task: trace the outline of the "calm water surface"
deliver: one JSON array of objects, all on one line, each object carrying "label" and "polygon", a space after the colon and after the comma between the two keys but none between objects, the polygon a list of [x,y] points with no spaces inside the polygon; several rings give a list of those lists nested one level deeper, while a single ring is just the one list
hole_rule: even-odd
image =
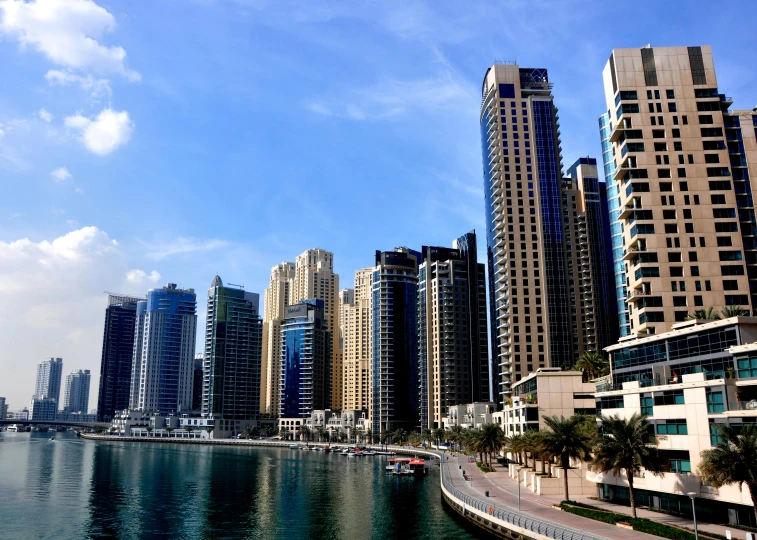
[{"label": "calm water surface", "polygon": [[458,522],[441,503],[438,465],[432,465],[427,478],[396,477],[384,472],[386,457],[348,458],[340,455],[284,449],[237,448],[145,443],[95,442],[78,439],[71,434],[58,433],[56,443],[48,440],[52,433],[0,433],[0,538],[169,538],[234,538],[385,539],[402,538],[443,539],[475,539],[475,532]]}]

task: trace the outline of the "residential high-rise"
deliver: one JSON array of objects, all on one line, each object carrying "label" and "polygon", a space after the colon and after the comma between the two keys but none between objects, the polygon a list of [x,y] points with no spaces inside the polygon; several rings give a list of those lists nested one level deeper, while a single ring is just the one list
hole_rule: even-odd
[{"label": "residential high-rise", "polygon": [[36,395],[31,398],[28,414],[28,419],[38,421],[55,421],[58,411],[58,403],[55,398],[47,397],[41,397]]},{"label": "residential high-rise", "polygon": [[340,296],[341,311],[340,316],[340,327],[343,356],[343,397],[342,402],[344,410],[370,410],[371,390],[372,332],[372,286],[373,268],[366,268],[357,271],[355,275],[354,289],[342,289]]},{"label": "residential high-rise", "polygon": [[521,68],[514,64],[494,64],[488,69],[483,81],[480,120],[483,159],[491,332],[491,343],[495,399],[500,407],[511,392],[510,383],[541,367],[571,365],[574,359],[570,305],[566,264],[565,237],[562,208],[562,168],[558,117],[546,69]]},{"label": "residential high-rise", "polygon": [[418,277],[418,267],[423,255],[407,248],[397,248],[393,251],[383,252],[377,250],[372,283],[373,334],[372,385],[372,429],[375,435],[400,429],[408,431],[417,430],[420,424],[418,386],[418,323],[417,319]]},{"label": "residential high-rise", "polygon": [[147,412],[159,411],[167,414],[191,410],[197,318],[196,313],[196,296],[193,289],[181,289],[170,283],[164,287],[148,291],[147,300],[138,302],[132,379],[133,399],[130,408]]},{"label": "residential high-rise", "polygon": [[326,407],[336,410],[342,410],[342,367],[339,354],[339,276],[333,272],[334,256],[331,252],[316,248],[307,250],[297,257],[295,261],[295,274],[290,287],[288,305],[294,305],[303,300],[310,299],[318,299],[323,301],[324,316],[324,322],[332,340],[329,349],[331,356],[329,363],[331,371],[330,376],[330,385],[327,389]]},{"label": "residential high-rise", "polygon": [[286,307],[281,327],[281,373],[280,404],[277,416],[288,418],[305,418],[310,416],[313,410],[324,410],[330,386],[330,365],[332,340],[324,315],[324,302],[319,299],[307,299]]},{"label": "residential high-rise", "polygon": [[490,401],[485,274],[484,264],[478,264],[475,230],[453,241],[453,248],[422,246],[423,260],[418,269],[418,329],[419,343],[418,352],[420,429],[440,428],[450,406]]},{"label": "residential high-rise", "polygon": [[647,48],[613,49],[603,73],[607,112],[599,121],[604,145],[609,147],[604,156],[608,187],[615,186],[610,198],[616,273],[623,272],[626,306],[620,305],[622,315],[627,305],[627,324],[621,319],[622,333],[647,334],[664,332],[696,310],[740,306],[751,314],[757,306],[750,294],[750,277],[757,279],[754,236],[755,222],[746,158],[736,137],[736,116],[728,112],[732,101],[719,90],[710,46]]},{"label": "residential high-rise", "polygon": [[192,411],[201,411],[202,407],[203,388],[204,370],[204,353],[196,353],[194,361],[193,382],[192,405]]},{"label": "residential high-rise", "polygon": [[98,398],[98,422],[110,422],[113,418],[115,411],[127,409],[129,405],[132,364],[134,349],[134,335],[136,320],[136,305],[142,298],[123,295],[109,294],[105,318]]},{"label": "residential high-rise", "polygon": [[280,405],[281,345],[281,321],[283,320],[286,306],[290,303],[289,299],[291,283],[295,273],[295,264],[290,262],[284,262],[272,267],[269,287],[264,290],[263,341],[263,358],[261,376],[261,402],[260,406],[261,414],[268,415],[275,415]]},{"label": "residential high-rise", "polygon": [[91,377],[90,370],[77,370],[66,376],[65,382],[63,406],[62,412],[67,413],[75,413],[88,414],[89,397]]},{"label": "residential high-rise", "polygon": [[224,286],[220,277],[216,275],[208,292],[207,315],[206,320],[202,409],[203,417],[215,419],[215,424],[223,430],[239,433],[247,427],[257,427],[260,406],[260,377],[262,346],[262,320],[259,315],[259,295],[236,287]]},{"label": "residential high-rise", "polygon": [[4,397],[0,397],[0,420],[6,420],[7,410],[6,398]]},{"label": "residential high-rise", "polygon": [[615,344],[619,336],[614,280],[612,269],[611,239],[609,225],[607,190],[604,182],[599,182],[595,158],[579,158],[567,171],[568,176],[564,180],[563,198],[570,297],[574,332],[573,349],[577,358],[585,352],[603,353],[605,347]]},{"label": "residential high-rise", "polygon": [[38,364],[37,370],[34,396],[43,399],[53,399],[59,404],[62,373],[62,366],[63,368],[62,358],[47,358]]}]

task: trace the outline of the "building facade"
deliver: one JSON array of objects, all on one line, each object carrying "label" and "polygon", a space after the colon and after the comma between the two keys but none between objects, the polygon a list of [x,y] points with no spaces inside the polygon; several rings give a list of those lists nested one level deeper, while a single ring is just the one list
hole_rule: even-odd
[{"label": "building facade", "polygon": [[377,251],[372,281],[373,336],[372,383],[372,428],[375,436],[398,429],[414,432],[420,425],[419,401],[417,300],[418,296],[418,267],[422,260],[422,254],[405,248],[397,248],[393,251],[383,252]]},{"label": "building facade", "polygon": [[38,364],[37,370],[34,396],[43,399],[52,399],[59,403],[60,393],[62,378],[62,371],[63,363],[62,358],[47,358]]},{"label": "building facade", "polygon": [[196,296],[193,289],[179,289],[176,284],[169,284],[159,289],[151,289],[147,295],[147,300],[138,302],[137,310],[132,378],[132,399],[131,408],[147,412],[158,412],[168,414],[191,410],[192,402],[195,347],[197,319],[196,310]]},{"label": "building facade", "polygon": [[486,235],[487,247],[494,392],[500,408],[511,391],[511,383],[541,367],[570,365],[574,360],[572,325],[567,275],[562,202],[562,168],[558,117],[546,69],[519,68],[518,64],[496,64],[487,70],[483,83],[480,121],[484,178]]},{"label": "building facade", "polygon": [[295,270],[294,263],[284,262],[272,267],[269,286],[264,293],[263,335],[263,361],[261,375],[261,414],[268,416],[276,416],[279,407],[280,399],[281,349],[281,325],[286,307],[289,303],[291,281],[294,277]]},{"label": "building facade", "polygon": [[[637,504],[690,515],[691,502],[687,494],[694,491],[697,518],[714,523],[740,523],[754,526],[754,510],[748,488],[731,485],[715,488],[697,475],[702,451],[712,448],[718,441],[717,424],[740,426],[757,424],[757,317],[735,317],[716,321],[692,321],[675,324],[670,332],[624,340],[608,348],[611,364],[611,380],[597,385],[595,399],[598,414],[628,418],[635,413],[646,415],[656,434],[661,435],[659,447],[669,460],[668,470],[661,476],[644,473],[633,480]],[[588,472],[586,478],[595,483],[598,497],[627,504],[629,495],[625,476]]]},{"label": "building facade", "polygon": [[666,332],[695,310],[739,305],[750,313],[754,308],[750,293],[749,276],[755,274],[753,233],[754,219],[746,160],[735,136],[734,116],[728,112],[732,101],[719,90],[710,46],[614,49],[603,71],[606,112],[600,120],[607,184],[613,186],[610,201],[616,278],[622,268],[625,294],[628,317],[627,326],[621,318],[622,333],[642,334]]},{"label": "building facade", "polygon": [[58,403],[56,399],[52,398],[46,398],[37,396],[33,396],[30,402],[28,418],[29,420],[54,422],[58,413]]},{"label": "building facade", "polygon": [[330,364],[332,339],[325,320],[323,300],[317,299],[307,299],[286,308],[281,327],[281,352],[280,403],[277,415],[282,418],[308,418],[314,409],[325,409],[331,384],[330,378],[331,374]]},{"label": "building facade", "polygon": [[194,359],[193,382],[192,405],[192,411],[201,411],[202,407],[203,393],[204,367],[204,353],[196,353]]},{"label": "building facade", "polygon": [[6,403],[6,398],[4,397],[0,397],[0,420],[4,420],[6,419],[8,407]]},{"label": "building facade", "polygon": [[615,286],[612,270],[612,256],[606,184],[599,181],[596,161],[593,157],[579,158],[568,170],[564,180],[563,199],[566,239],[566,248],[573,329],[573,348],[576,358],[586,352],[603,353],[604,348],[615,343],[619,337]]},{"label": "building facade", "polygon": [[478,429],[487,424],[493,423],[494,418],[493,416],[496,412],[496,405],[492,402],[476,402],[449,406],[442,421],[442,427],[445,429],[450,429],[457,426],[467,429]]},{"label": "building facade", "polygon": [[345,410],[370,410],[371,405],[371,372],[373,343],[372,308],[372,290],[373,268],[367,268],[356,271],[354,289],[347,289],[353,291],[341,300],[340,327],[342,346],[343,378],[343,397],[342,402]]},{"label": "building facade", "polygon": [[259,314],[259,295],[236,287],[224,286],[220,277],[215,275],[208,292],[203,376],[202,417],[214,418],[223,430],[239,433],[248,427],[257,427],[260,413],[260,376],[262,356],[262,320]]},{"label": "building facade", "polygon": [[66,376],[65,382],[63,406],[62,412],[67,413],[71,413],[88,414],[88,410],[91,378],[90,370],[77,370]]},{"label": "building facade", "polygon": [[423,246],[423,260],[418,269],[418,354],[420,426],[422,430],[442,427],[444,417],[450,406],[476,402],[488,402],[490,398],[489,365],[486,308],[485,267],[477,262],[477,249],[475,230],[453,240],[453,248]]},{"label": "building facade", "polygon": [[317,299],[323,301],[323,315],[326,328],[332,341],[329,347],[329,361],[330,371],[326,399],[327,406],[338,410],[342,409],[342,366],[339,354],[339,276],[334,273],[334,256],[331,252],[316,248],[307,250],[298,256],[295,261],[295,274],[290,287],[290,293],[288,305],[294,305],[304,300]]},{"label": "building facade", "polygon": [[144,298],[122,295],[109,294],[105,314],[105,318],[98,398],[98,421],[105,422],[111,422],[116,411],[128,408],[130,401],[130,390],[135,337],[134,336],[136,321],[136,305]]}]

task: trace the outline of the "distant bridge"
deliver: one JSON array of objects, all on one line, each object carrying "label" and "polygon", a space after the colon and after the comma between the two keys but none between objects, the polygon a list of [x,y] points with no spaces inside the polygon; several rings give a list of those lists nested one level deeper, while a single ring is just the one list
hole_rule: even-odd
[{"label": "distant bridge", "polygon": [[110,425],[109,423],[93,422],[82,422],[60,421],[20,420],[22,419],[11,419],[9,420],[0,420],[0,426],[5,425],[14,425],[35,426],[39,425],[52,426],[59,426],[76,427],[96,429],[99,428],[103,428],[107,429]]}]

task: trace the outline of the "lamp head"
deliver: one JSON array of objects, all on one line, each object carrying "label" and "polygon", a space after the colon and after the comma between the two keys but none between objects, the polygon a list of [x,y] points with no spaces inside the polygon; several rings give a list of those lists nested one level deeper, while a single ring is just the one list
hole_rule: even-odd
[{"label": "lamp head", "polygon": [[694,492],[688,492],[687,495],[693,500],[696,496],[697,494]]}]

